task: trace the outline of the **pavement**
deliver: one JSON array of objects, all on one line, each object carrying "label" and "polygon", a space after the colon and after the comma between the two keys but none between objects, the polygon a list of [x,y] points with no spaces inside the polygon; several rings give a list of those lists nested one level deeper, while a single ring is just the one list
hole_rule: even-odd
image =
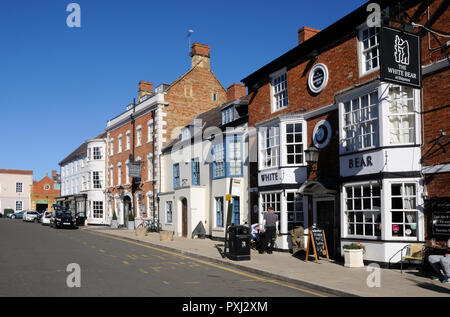
[{"label": "pavement", "polygon": [[125,229],[112,229],[108,227],[84,227],[79,229],[102,235],[109,236],[119,240],[134,241],[172,252],[238,269],[266,278],[275,279],[307,288],[338,296],[387,297],[450,297],[450,286],[423,276],[416,270],[404,270],[402,275],[400,270],[380,268],[378,272],[368,267],[360,268],[348,268],[339,263],[322,259],[317,263],[310,261],[306,262],[286,252],[273,252],[273,254],[260,254],[252,249],[250,261],[233,261],[222,256],[224,246],[223,242],[207,239],[189,239],[175,236],[173,241],[160,241],[159,233],[149,233],[144,237],[138,237],[135,232]]}]

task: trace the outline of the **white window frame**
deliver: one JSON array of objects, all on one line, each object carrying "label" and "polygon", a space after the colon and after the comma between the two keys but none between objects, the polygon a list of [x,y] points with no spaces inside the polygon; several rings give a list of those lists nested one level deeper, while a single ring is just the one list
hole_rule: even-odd
[{"label": "white window frame", "polygon": [[110,139],[110,156],[113,156],[114,154],[114,139],[112,139],[114,138]]},{"label": "white window frame", "polygon": [[[305,157],[304,152],[306,148],[307,136],[307,126],[306,121],[302,119],[300,120],[292,120],[284,121],[280,122],[280,162],[281,166],[306,166]],[[301,142],[296,142],[294,137],[294,143],[287,143],[287,138],[288,132],[287,125],[292,123],[293,125],[300,124],[302,131],[301,130],[302,137]],[[295,145],[301,145],[302,150],[301,151],[302,159],[302,163],[296,163],[288,164],[288,145]],[[295,150],[295,155],[299,154]]]},{"label": "white window frame", "polygon": [[[402,179],[386,180],[386,195],[388,198],[386,202],[387,220],[387,225],[386,230],[387,238],[394,240],[411,241],[424,241],[424,231],[423,233],[424,226],[423,199],[422,195],[423,191],[421,180],[416,178],[406,178]],[[393,184],[415,184],[415,189],[416,209],[413,211],[416,212],[416,236],[412,237],[402,236],[398,237],[392,235],[392,228],[393,224],[398,224],[392,222],[392,212],[398,211],[409,212],[413,210],[409,209],[392,209],[392,193],[391,189]]]},{"label": "white window frame", "polygon": [[[386,124],[387,128],[387,145],[394,146],[412,144],[418,144],[418,135],[417,130],[419,129],[418,122],[417,114],[419,111],[418,103],[420,99],[417,95],[417,90],[410,87],[391,84],[388,87],[387,101],[389,104],[387,108],[387,120]],[[413,116],[413,128],[408,128],[408,130],[412,130],[412,141],[408,142],[404,142],[400,141],[396,143],[391,143],[391,131],[394,129],[391,129],[391,117],[402,117],[405,116]],[[390,93],[391,89],[396,87],[400,87],[401,94],[405,94],[405,90],[411,89],[412,97],[406,100],[406,102],[411,101],[413,109],[409,111],[403,112],[392,113],[391,110],[392,109],[391,105],[393,101],[391,98]],[[395,130],[407,130],[404,128],[399,128]],[[400,122],[404,122],[402,119]]]},{"label": "white window frame", "polygon": [[[288,232],[290,231],[289,226],[289,215],[290,211],[288,205],[289,204],[288,197],[289,193],[294,195],[294,207],[295,205],[295,200],[299,197],[297,196],[301,196],[302,207],[302,211],[294,211],[294,218],[298,214],[302,213],[303,215],[303,227],[306,231],[307,230],[308,224],[308,205],[307,196],[302,195],[298,195],[297,191],[295,190],[287,190],[285,194],[285,204],[286,206],[285,211],[282,203],[281,210],[281,215],[284,211],[286,216],[286,227]],[[280,227],[284,226],[281,223],[281,217],[280,220]]]},{"label": "white window frame", "polygon": [[[342,236],[346,238],[351,238],[373,240],[381,240],[383,236],[383,228],[386,227],[384,213],[384,201],[385,195],[383,191],[383,187],[376,181],[367,181],[365,182],[351,183],[343,185],[341,202],[342,220],[343,225],[342,230]],[[349,223],[347,214],[351,212],[358,213],[363,213],[363,219],[361,223],[363,226],[363,233],[365,230],[366,218],[364,218],[364,213],[375,213],[379,212],[381,228],[379,236],[375,235],[375,227],[373,229],[373,235],[360,235],[356,234],[356,225],[354,234],[349,234],[348,229]],[[352,196],[351,198],[353,206],[350,212],[347,208],[347,188],[352,188]],[[370,186],[371,190],[370,196],[365,197],[362,188],[366,186]],[[355,198],[361,199],[361,209],[356,209],[354,208]],[[364,209],[364,196],[366,200],[370,198],[371,209]],[[379,209],[373,208],[373,199],[379,199],[380,204]],[[373,196],[373,186],[377,186],[380,192],[380,196]],[[355,196],[355,187],[359,187],[361,191],[361,198]],[[374,218],[370,223],[374,226],[378,223]],[[357,223],[356,219],[350,223]]]},{"label": "white window frame", "polygon": [[[287,67],[273,73],[269,76],[271,81],[270,83],[271,103],[271,107],[272,113],[279,111],[288,107],[289,105],[288,83],[287,72]],[[286,92],[285,102],[283,101],[280,106],[278,102],[277,95],[281,95],[284,92]],[[279,83],[274,83],[281,78],[284,75],[284,81]],[[283,87],[282,83],[285,83],[285,87]],[[276,91],[277,89],[281,90]],[[284,98],[280,99],[284,100]],[[281,85],[281,87],[278,86]],[[285,88],[281,89],[280,88]]]},{"label": "white window frame", "polygon": [[[173,201],[166,201],[165,204],[165,220],[164,218],[165,224],[169,224],[172,225],[173,223]],[[167,215],[170,210],[171,217],[171,221],[169,223]],[[170,206],[170,208],[167,207]]]},{"label": "white window frame", "polygon": [[97,219],[103,219],[104,217],[104,205],[103,201],[93,201],[92,204],[92,218]]},{"label": "white window frame", "polygon": [[118,186],[122,185],[122,164],[120,163],[117,164],[118,174]]},{"label": "white window frame", "polygon": [[[261,127],[258,129],[259,149],[258,158],[259,156],[259,170],[265,170],[273,168],[278,168],[281,164],[280,160],[281,156],[281,139],[280,132],[281,134],[280,124],[278,123],[273,125]],[[270,149],[271,154],[270,155],[271,161],[270,159],[271,164],[267,166],[267,151]],[[271,140],[270,142],[274,143],[266,147],[267,141],[267,136],[269,136],[269,139],[273,139],[273,142]],[[273,129],[273,132],[270,131]],[[275,154],[272,153],[275,152]]]},{"label": "white window frame", "polygon": [[[274,208],[274,213],[278,215],[278,225],[277,229],[280,233],[281,232],[282,222],[282,215],[286,210],[284,207],[284,196],[282,191],[270,191],[266,192],[260,192],[259,197],[259,199],[260,223],[263,223],[264,215],[270,205]],[[270,199],[270,202],[263,203],[263,196],[265,196],[266,195],[279,195],[279,199],[278,204],[279,204],[279,208],[278,209],[276,203],[276,199],[274,200]]]},{"label": "white window frame", "polygon": [[130,150],[131,144],[131,132],[128,130],[126,133],[126,151]]},{"label": "white window frame", "polygon": [[23,182],[16,182],[16,191],[14,192],[19,193],[23,193]]},{"label": "white window frame", "polygon": [[110,183],[110,187],[113,187],[114,185],[114,167],[111,165],[109,169],[109,175]]},{"label": "white window frame", "polygon": [[136,147],[138,147],[142,145],[142,127],[139,125],[136,129]]},{"label": "white window frame", "polygon": [[[23,211],[24,209],[23,202],[22,200],[19,200],[15,201],[15,211],[18,212]],[[18,208],[18,203],[20,203],[20,208]]]},{"label": "white window frame", "polygon": [[118,137],[118,152],[116,153],[121,153],[123,150],[123,138],[121,133]]},{"label": "white window frame", "polygon": [[147,124],[147,130],[148,128],[147,135],[147,143],[153,142],[153,128],[154,130],[153,120],[150,120]]},{"label": "white window frame", "polygon": [[[358,52],[359,72],[359,76],[362,77],[372,73],[378,71],[380,66],[380,43],[379,39],[377,44],[371,46],[364,50],[364,41],[362,40],[363,34],[365,30],[374,29],[368,27],[366,22],[358,28],[358,34],[357,38],[358,44]],[[378,53],[377,59],[378,61],[377,66],[366,70],[366,59],[364,53],[373,49],[377,47]],[[380,37],[380,28],[376,28],[379,37]]]}]

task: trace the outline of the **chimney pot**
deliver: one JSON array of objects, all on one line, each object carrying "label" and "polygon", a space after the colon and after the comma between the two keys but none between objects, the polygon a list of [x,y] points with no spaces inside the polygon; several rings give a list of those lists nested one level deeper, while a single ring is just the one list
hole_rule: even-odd
[{"label": "chimney pot", "polygon": [[298,43],[299,45],[311,38],[315,35],[321,31],[319,30],[305,26],[298,30]]},{"label": "chimney pot", "polygon": [[147,95],[153,94],[153,83],[148,82],[144,81],[140,81],[139,83],[138,98],[140,100],[142,96]]},{"label": "chimney pot", "polygon": [[247,95],[247,90],[244,84],[234,83],[228,87],[227,90],[227,102],[230,102],[241,98]]},{"label": "chimney pot", "polygon": [[209,45],[198,43],[196,42],[192,44],[190,56],[191,56],[191,62],[192,68],[198,65],[198,66],[210,69],[210,49]]}]

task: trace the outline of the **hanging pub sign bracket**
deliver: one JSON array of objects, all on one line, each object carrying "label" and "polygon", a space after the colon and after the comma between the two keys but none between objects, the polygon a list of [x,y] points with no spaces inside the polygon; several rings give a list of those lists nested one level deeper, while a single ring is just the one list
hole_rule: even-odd
[{"label": "hanging pub sign bracket", "polygon": [[327,246],[325,234],[324,230],[320,229],[316,227],[310,227],[309,229],[306,253],[305,262],[308,262],[310,251],[310,245],[312,245],[313,250],[315,258],[315,262],[318,263],[319,256],[326,257],[329,262],[329,254]]},{"label": "hanging pub sign bracket", "polygon": [[419,89],[422,88],[421,48],[420,43],[420,38],[418,35],[401,30],[388,27],[382,26],[380,30],[380,80]]}]

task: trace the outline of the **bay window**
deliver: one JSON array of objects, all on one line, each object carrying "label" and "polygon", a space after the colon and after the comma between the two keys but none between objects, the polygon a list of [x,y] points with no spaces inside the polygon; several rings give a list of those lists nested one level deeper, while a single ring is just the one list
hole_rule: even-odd
[{"label": "bay window", "polygon": [[213,146],[213,155],[212,168],[212,172],[213,178],[225,177],[226,170],[225,165],[225,157],[224,144],[222,143],[218,143]]},{"label": "bay window", "polygon": [[351,152],[379,146],[379,126],[378,103],[378,92],[374,91],[369,94],[366,94],[345,102],[343,108],[344,117],[343,126],[343,147],[346,152]]},{"label": "bay window", "polygon": [[[278,219],[280,220],[281,202],[281,193],[276,193],[272,192],[274,193],[265,193],[261,194],[260,198],[261,200],[261,207],[263,212],[268,212],[268,208],[271,207],[274,209],[274,213],[278,215]],[[280,231],[279,225],[280,221],[279,220],[277,230]]]},{"label": "bay window", "polygon": [[412,88],[404,86],[390,86],[389,91],[389,144],[396,144],[415,143],[415,120],[414,91]]},{"label": "bay window", "polygon": [[303,144],[303,140],[302,123],[286,123],[286,147],[287,163],[288,165],[299,164],[303,164],[303,151],[304,147]]},{"label": "bay window", "polygon": [[417,208],[416,183],[400,183],[398,184],[391,184],[391,209],[392,231],[392,237],[417,237]]},{"label": "bay window", "polygon": [[303,196],[298,195],[294,192],[288,192],[286,196],[287,208],[287,226],[289,231],[299,226],[305,227],[304,223],[305,221],[304,217],[304,213]]},{"label": "bay window", "polygon": [[93,218],[103,218],[103,201],[93,201]]},{"label": "bay window", "polygon": [[229,176],[242,176],[242,145],[240,136],[235,135],[227,138],[227,171]]},{"label": "bay window", "polygon": [[344,213],[345,213],[347,225],[347,235],[352,236],[381,237],[381,192],[379,184],[361,184],[363,185],[347,186],[345,188]]},{"label": "bay window", "polygon": [[260,168],[263,169],[275,167],[279,167],[280,153],[280,128],[277,126],[270,127],[265,127],[261,128],[261,132],[260,151]]}]

